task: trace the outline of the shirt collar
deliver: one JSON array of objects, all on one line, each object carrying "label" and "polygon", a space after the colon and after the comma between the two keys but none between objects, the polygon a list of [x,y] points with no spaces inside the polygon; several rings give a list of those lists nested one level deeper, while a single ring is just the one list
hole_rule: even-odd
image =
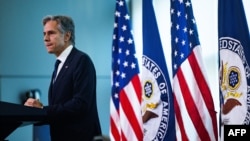
[{"label": "shirt collar", "polygon": [[62,62],[60,63],[63,64],[67,58],[71,51],[73,47],[73,45],[71,45],[67,47],[57,58],[58,59]]}]

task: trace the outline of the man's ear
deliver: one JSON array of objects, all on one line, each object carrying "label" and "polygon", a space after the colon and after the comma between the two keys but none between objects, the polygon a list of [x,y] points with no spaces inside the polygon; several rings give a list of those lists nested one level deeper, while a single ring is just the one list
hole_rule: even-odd
[{"label": "man's ear", "polygon": [[69,41],[71,37],[71,32],[66,32],[64,37],[64,41]]}]

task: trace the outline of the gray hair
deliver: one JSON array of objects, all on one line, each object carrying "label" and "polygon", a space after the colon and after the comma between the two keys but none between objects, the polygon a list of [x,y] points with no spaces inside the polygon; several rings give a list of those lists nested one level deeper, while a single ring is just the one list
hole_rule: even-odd
[{"label": "gray hair", "polygon": [[54,15],[49,15],[45,17],[44,16],[42,23],[43,21],[43,25],[44,25],[49,21],[56,21],[58,24],[58,30],[62,33],[70,32],[71,33],[70,42],[73,44],[71,45],[75,45],[75,28],[74,23],[71,17],[67,16],[60,15],[52,16]]}]

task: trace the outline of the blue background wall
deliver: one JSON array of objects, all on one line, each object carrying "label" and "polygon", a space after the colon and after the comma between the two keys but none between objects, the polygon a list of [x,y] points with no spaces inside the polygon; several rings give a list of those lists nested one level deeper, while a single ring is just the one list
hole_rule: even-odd
[{"label": "blue background wall", "polygon": [[[108,136],[109,124],[109,100],[111,92],[110,76],[111,66],[111,57],[112,37],[114,17],[115,1],[113,0],[0,0],[0,100],[15,103],[22,104],[21,96],[27,91],[31,89],[37,88],[41,90],[41,101],[45,104],[47,104],[47,93],[54,62],[55,56],[47,53],[47,51],[43,43],[43,27],[41,21],[44,16],[51,14],[62,14],[71,16],[75,20],[76,34],[76,47],[81,50],[89,54],[95,65],[97,72],[97,96],[98,108],[103,134]],[[8,137],[7,139],[11,141],[17,141],[22,140],[29,141],[33,140],[33,126],[30,125],[19,128]]]}]

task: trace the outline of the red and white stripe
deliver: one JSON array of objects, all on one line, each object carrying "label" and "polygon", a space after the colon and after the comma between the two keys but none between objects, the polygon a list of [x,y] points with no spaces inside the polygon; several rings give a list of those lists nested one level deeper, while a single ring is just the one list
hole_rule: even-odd
[{"label": "red and white stripe", "polygon": [[138,74],[131,79],[131,80],[121,91],[119,94],[120,102],[120,109],[117,111],[111,98],[110,107],[110,114],[111,112],[110,119],[110,137],[112,141],[141,141],[143,138],[143,129],[141,109],[142,92],[141,87],[140,80]]},{"label": "red and white stripe", "polygon": [[174,103],[175,108],[176,126],[176,136],[178,141],[194,141],[198,140],[205,141],[217,141],[217,124],[216,113],[214,110],[214,105],[210,89],[208,85],[207,80],[204,74],[205,72],[200,54],[200,47],[195,47],[190,55],[181,65],[179,69],[174,77],[173,83]]}]

